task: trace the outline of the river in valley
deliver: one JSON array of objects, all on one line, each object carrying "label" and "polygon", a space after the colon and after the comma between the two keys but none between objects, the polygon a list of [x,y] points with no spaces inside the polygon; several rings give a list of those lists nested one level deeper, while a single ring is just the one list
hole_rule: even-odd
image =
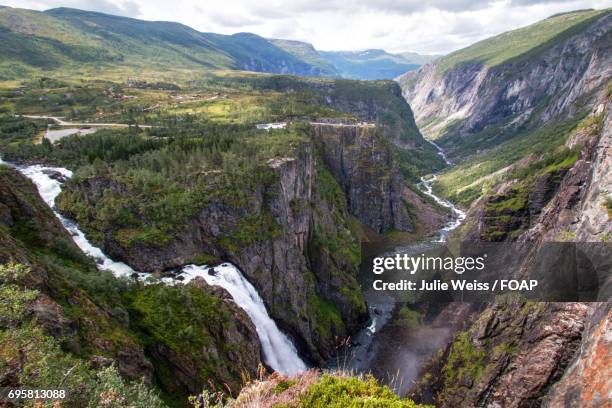
[{"label": "river in valley", "polygon": [[[111,271],[117,277],[137,276],[145,282],[154,283],[161,281],[166,284],[184,284],[199,276],[209,284],[222,287],[228,291],[235,303],[248,314],[255,326],[262,345],[264,362],[276,371],[286,374],[297,374],[307,369],[306,364],[302,361],[289,337],[281,331],[268,313],[261,297],[236,266],[229,263],[224,263],[213,268],[206,265],[188,265],[178,269],[174,278],[167,277],[152,281],[150,274],[138,272],[125,263],[112,260],[98,247],[89,241],[75,222],[61,215],[55,208],[55,199],[60,194],[63,182],[72,177],[72,172],[64,168],[37,165],[17,166],[4,162],[0,158],[0,163],[14,166],[35,184],[41,197],[49,206],[83,252],[95,259],[99,269]],[[381,299],[380,293],[366,290],[364,295],[368,304],[371,319],[370,324],[350,339],[352,346],[340,353],[337,359],[329,364],[329,368],[339,368],[362,372],[372,372],[377,378],[392,385],[398,393],[402,393],[417,376],[421,363],[447,341],[451,330],[444,324],[431,323],[409,332],[388,325],[395,311],[395,303],[390,299]],[[465,218],[465,213],[446,200],[435,195],[431,187],[436,178],[435,174],[428,178],[422,178],[419,188],[441,206],[449,209],[453,216],[451,221],[439,230],[437,238],[428,241],[397,246],[387,252],[414,255],[445,241],[449,233],[460,225]],[[439,154],[450,164],[441,150]]]},{"label": "river in valley", "polygon": [[[223,287],[232,297],[235,303],[244,310],[251,319],[255,327],[262,346],[263,358],[266,364],[274,370],[284,374],[297,374],[306,370],[307,366],[300,358],[295,347],[287,335],[282,332],[268,313],[262,299],[253,286],[249,283],[236,266],[227,263],[213,268],[205,265],[188,265],[181,268],[176,274],[181,280],[170,278],[161,278],[162,283],[173,285],[187,283],[197,277],[203,278],[208,284]],[[61,215],[55,208],[55,199],[60,193],[63,182],[72,177],[72,172],[68,169],[56,167],[47,167],[39,165],[23,166],[17,166],[0,160],[0,164],[6,164],[14,167],[34,183],[40,195],[72,237],[77,246],[86,254],[94,258],[99,269],[111,271],[117,277],[137,276],[146,283],[158,283],[158,280],[151,281],[150,274],[138,272],[125,263],[113,261],[99,248],[89,241],[75,222]]]},{"label": "river in valley", "polygon": [[[456,320],[472,306],[465,304],[457,304],[450,308],[444,308],[434,304],[429,309],[430,318],[417,326],[407,328],[390,323],[397,312],[398,303],[383,293],[373,290],[369,281],[361,280],[371,319],[370,324],[351,338],[349,347],[341,348],[339,354],[328,366],[333,369],[338,368],[361,373],[372,373],[376,378],[392,387],[398,394],[402,395],[411,388],[418,376],[422,365],[449,340],[457,324]],[[428,177],[423,177],[417,186],[421,191],[450,212],[452,218],[429,241],[409,242],[380,250],[376,256],[392,256],[396,254],[405,254],[412,256],[443,246],[450,232],[460,226],[465,219],[466,213],[447,200],[436,195],[431,188],[438,175],[434,174]],[[435,143],[430,142],[437,150],[448,166],[452,165],[442,150]],[[364,272],[371,277],[371,271]]]}]

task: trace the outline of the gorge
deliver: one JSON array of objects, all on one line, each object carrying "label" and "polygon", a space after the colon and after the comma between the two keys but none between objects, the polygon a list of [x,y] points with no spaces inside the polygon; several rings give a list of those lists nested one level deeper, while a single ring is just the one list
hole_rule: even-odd
[{"label": "gorge", "polygon": [[[612,236],[612,67],[612,15],[610,9],[562,13],[429,61],[391,81],[339,79],[308,44],[243,34],[232,36],[202,33],[184,26],[67,9],[38,12],[0,7],[1,54],[10,62],[0,66],[0,204],[0,306],[11,305],[0,316],[0,387],[25,387],[64,383],[70,391],[68,406],[100,406],[100,396],[117,395],[118,404],[141,406],[312,407],[375,406],[413,408],[425,404],[437,406],[517,407],[606,406],[612,384],[609,244]],[[572,302],[536,302],[516,296],[500,296],[491,301],[468,303],[443,291],[445,276],[433,275],[431,290],[421,297],[403,293],[397,297],[373,289],[369,257],[422,256],[429,251],[459,252],[484,243],[511,244],[523,248],[516,271],[505,262],[499,267],[517,280],[538,277],[534,260],[543,260],[545,272],[563,282],[564,261],[587,265]],[[550,252],[549,243],[574,244],[585,251]],[[38,55],[47,55],[53,64],[41,70]],[[16,55],[11,44],[27,44],[26,52]]]}]

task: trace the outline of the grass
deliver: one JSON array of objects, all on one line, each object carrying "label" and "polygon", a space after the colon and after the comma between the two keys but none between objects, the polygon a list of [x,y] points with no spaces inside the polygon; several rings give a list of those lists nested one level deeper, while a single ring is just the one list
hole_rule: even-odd
[{"label": "grass", "polygon": [[560,42],[581,29],[603,15],[610,13],[610,9],[604,10],[588,10],[559,14],[525,27],[504,33],[477,43],[468,47],[445,56],[437,61],[437,74],[441,75],[458,65],[469,63],[480,63],[490,67],[517,60],[521,58],[526,58],[542,49],[549,47],[553,43]]},{"label": "grass", "polygon": [[[578,128],[581,119],[574,119],[564,122],[545,126],[535,130],[522,133],[490,150],[464,162],[441,174],[434,185],[434,191],[467,208],[475,200],[487,192],[500,181],[509,178],[508,174],[513,174],[510,167],[520,160],[525,159],[535,161],[542,159],[546,160],[546,156],[553,156],[558,152],[558,154],[565,155],[562,145],[570,134]],[[561,162],[556,164],[561,165],[569,164]],[[572,160],[569,156],[564,159]],[[574,157],[575,153],[570,156]]]},{"label": "grass", "polygon": [[251,382],[247,385],[236,399],[216,406],[218,408],[244,408],[258,406],[266,406],[278,408],[394,408],[425,408],[431,406],[419,405],[411,400],[398,397],[386,386],[380,385],[371,375],[357,376],[353,374],[339,371],[322,373],[316,370],[310,370],[298,376],[284,376],[277,374]]}]

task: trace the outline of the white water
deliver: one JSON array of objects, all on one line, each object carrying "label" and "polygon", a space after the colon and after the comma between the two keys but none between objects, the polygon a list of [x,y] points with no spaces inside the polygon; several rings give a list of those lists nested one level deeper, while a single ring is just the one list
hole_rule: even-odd
[{"label": "white water", "polygon": [[[185,278],[183,283],[187,283],[195,277],[200,276],[206,280],[208,284],[222,287],[228,291],[236,304],[248,314],[256,328],[263,350],[265,362],[274,370],[284,374],[295,374],[305,371],[307,367],[298,355],[294,346],[288,337],[282,333],[268,314],[262,299],[254,288],[234,265],[226,263],[213,269],[218,272],[215,276],[208,273],[211,268],[204,266],[189,265],[183,268],[180,274]],[[136,272],[125,263],[113,261],[98,248],[88,241],[84,234],[78,227],[76,223],[64,217],[55,210],[55,200],[61,191],[61,181],[51,178],[52,174],[60,174],[65,178],[69,178],[73,175],[69,169],[33,165],[25,167],[13,166],[19,171],[34,182],[41,196],[73,238],[74,241],[82,251],[96,259],[99,269],[109,270],[116,276],[130,276]],[[167,284],[176,284],[176,280],[165,278],[161,280]],[[144,278],[149,274],[138,273],[139,277]],[[0,164],[12,165],[5,162],[0,158]]]},{"label": "white water", "polygon": [[288,337],[280,331],[275,323],[268,314],[263,301],[255,289],[244,277],[235,266],[225,263],[213,268],[205,266],[188,265],[182,269],[181,274],[187,282],[197,277],[203,277],[208,284],[222,287],[228,291],[238,306],[245,310],[255,325],[264,353],[264,360],[271,367],[284,374],[297,374],[306,370],[306,365],[299,357],[294,346]]},{"label": "white water", "polygon": [[[446,208],[450,209],[454,216],[453,220],[448,223],[439,231],[439,235],[436,242],[445,242],[450,232],[460,226],[466,217],[466,213],[462,210],[458,208],[452,203],[434,194],[432,186],[437,178],[437,174],[435,174],[428,179],[421,177],[421,181],[419,184],[421,191],[430,197],[438,204]],[[431,144],[438,150],[438,154],[442,157],[447,165],[452,165],[443,150],[435,143],[431,141],[427,141]]]},{"label": "white water", "polygon": [[53,209],[56,216],[71,235],[74,241],[83,252],[95,259],[101,269],[109,270],[116,276],[128,276],[136,272],[124,263],[114,261],[104,254],[100,248],[96,247],[89,242],[83,233],[74,222],[64,217],[55,210],[55,200],[61,191],[61,182],[51,177],[50,174],[57,173],[68,179],[72,176],[72,171],[63,168],[45,167],[39,165],[34,165],[26,167],[16,167],[20,172],[33,181],[44,201]]}]

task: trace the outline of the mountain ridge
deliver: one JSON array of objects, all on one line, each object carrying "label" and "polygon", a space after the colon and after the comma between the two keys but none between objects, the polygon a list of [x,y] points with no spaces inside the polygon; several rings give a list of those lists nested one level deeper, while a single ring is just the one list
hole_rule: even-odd
[{"label": "mountain ridge", "polygon": [[[335,65],[341,53],[326,53],[318,51],[308,42],[280,39],[267,39],[256,34],[243,32],[227,35],[208,32],[201,32],[181,23],[168,21],[150,21],[98,12],[65,7],[53,8],[42,12],[20,8],[2,7],[0,11],[0,52],[8,58],[0,64],[0,78],[8,79],[17,78],[28,72],[37,72],[43,75],[43,70],[68,70],[80,72],[123,67],[135,70],[168,70],[189,69],[199,71],[222,70],[236,70],[321,77],[342,77],[358,79],[390,79],[407,70],[416,68],[421,64],[409,62],[401,55],[389,54],[383,51],[372,61],[344,58],[342,71]],[[357,55],[372,50],[367,50],[353,53]]]}]

